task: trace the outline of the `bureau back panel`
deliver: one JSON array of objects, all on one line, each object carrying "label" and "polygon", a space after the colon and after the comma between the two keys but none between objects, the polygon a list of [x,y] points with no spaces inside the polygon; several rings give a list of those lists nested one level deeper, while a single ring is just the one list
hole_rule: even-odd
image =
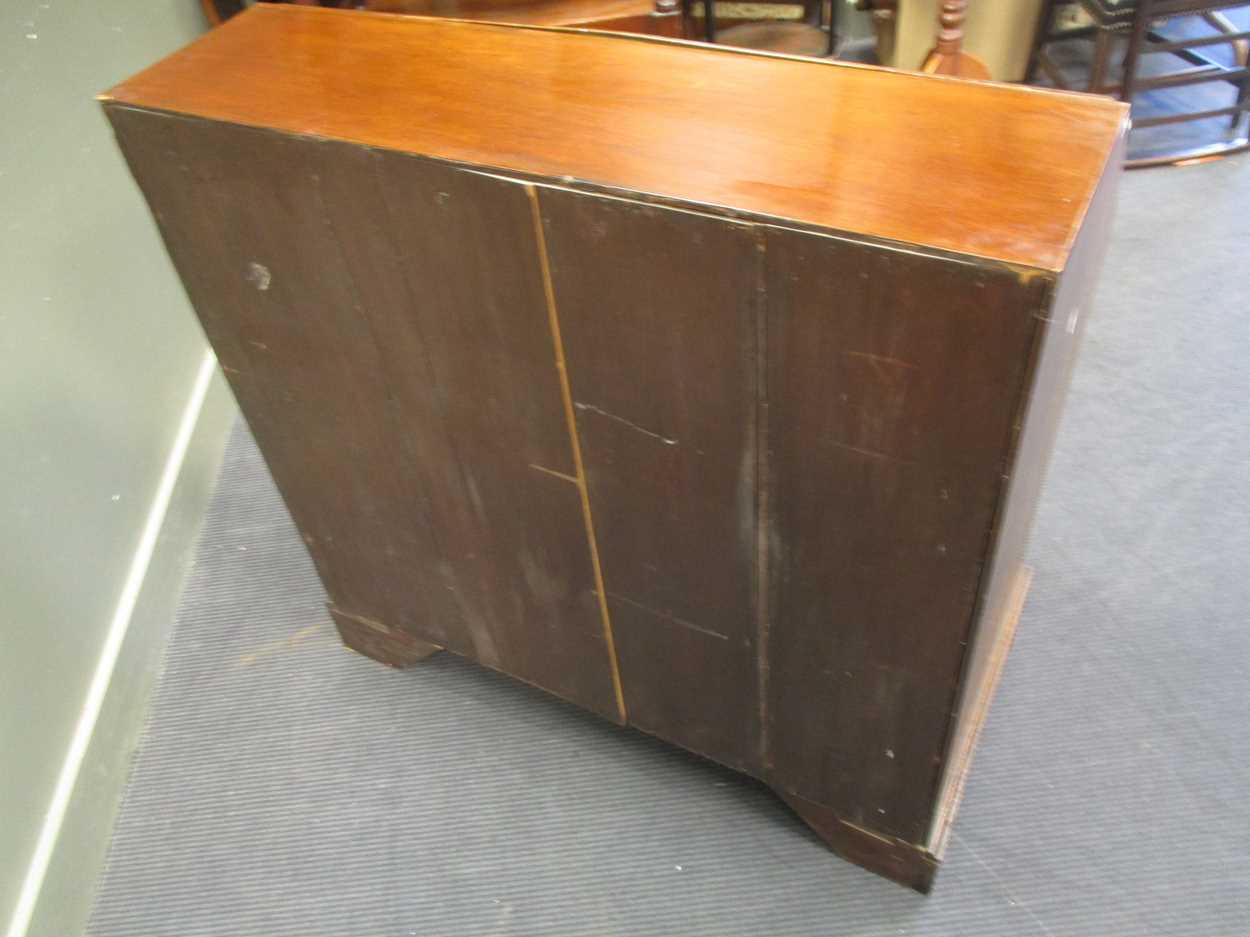
[{"label": "bureau back panel", "polygon": [[171,256],[335,605],[347,612],[412,632],[618,720],[620,715],[577,488],[534,464],[568,476],[574,471],[547,314],[530,201],[523,187],[398,154],[118,108],[110,113],[120,141],[156,213]]},{"label": "bureau back panel", "polygon": [[677,43],[261,3],[107,93],[104,104],[206,331],[325,583],[346,645],[399,667],[446,648],[765,780],[837,851],[902,883],[928,888],[1027,582],[1020,555],[1076,338],[1105,223],[1128,108],[1110,100]]},{"label": "bureau back panel", "polygon": [[768,744],[779,787],[835,808],[844,819],[919,841],[927,824],[995,517],[1009,470],[1014,421],[1026,401],[1042,294],[1023,285],[1012,271],[804,233],[773,230],[767,241],[767,349],[770,621],[769,660]]},{"label": "bureau back panel", "polygon": [[410,155],[114,106],[117,135],[157,215],[172,257],[338,610],[457,652],[765,780],[862,826],[921,843],[933,812],[964,660],[1028,389],[1050,281],[1000,266],[487,174]]},{"label": "bureau back panel", "polygon": [[630,723],[730,765],[758,772],[760,763],[757,625],[758,345],[762,244],[751,226],[707,215],[545,188],[540,194],[556,304],[559,314]]}]

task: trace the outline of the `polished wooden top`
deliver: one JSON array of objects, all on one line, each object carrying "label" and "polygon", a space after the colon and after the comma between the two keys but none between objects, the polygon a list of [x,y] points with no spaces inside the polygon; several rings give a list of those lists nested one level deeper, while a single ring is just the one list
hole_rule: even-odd
[{"label": "polished wooden top", "polygon": [[262,3],[111,90],[102,100],[398,150],[520,173],[576,180],[772,216],[841,231],[937,248],[1048,270],[1060,270],[1128,111],[1109,99],[947,79],[867,67],[798,60],[678,42]]}]

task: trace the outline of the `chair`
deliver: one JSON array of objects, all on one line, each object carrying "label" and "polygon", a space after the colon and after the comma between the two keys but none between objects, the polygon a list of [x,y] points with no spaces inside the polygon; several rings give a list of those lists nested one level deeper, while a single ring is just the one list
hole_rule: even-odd
[{"label": "chair", "polygon": [[963,50],[963,23],[967,13],[968,0],[943,0],[939,10],[939,27],[934,48],[930,51],[920,69],[925,73],[980,80],[989,80],[991,76],[988,67],[975,56]]},{"label": "chair", "polygon": [[[1033,81],[1040,70],[1058,88],[1114,95],[1132,104],[1141,92],[1186,87],[1212,82],[1227,82],[1235,88],[1233,102],[1226,106],[1148,116],[1133,115],[1133,129],[1229,117],[1228,139],[1195,146],[1189,144],[1147,156],[1131,158],[1125,163],[1129,168],[1170,164],[1250,149],[1246,114],[1250,107],[1250,70],[1247,66],[1250,31],[1237,29],[1221,11],[1229,8],[1250,6],[1245,0],[1076,0],[1090,19],[1090,25],[1054,30],[1055,14],[1060,6],[1070,5],[1073,0],[1044,0],[1025,81]],[[1076,90],[1046,52],[1051,42],[1093,37],[1094,53],[1087,87]],[[1171,39],[1159,32],[1166,20],[1197,14],[1216,30],[1214,34]],[[1174,55],[1188,66],[1161,74],[1142,74],[1143,56],[1161,53]],[[1121,79],[1117,81],[1110,75],[1115,40],[1123,35],[1127,42]],[[1234,47],[1234,65],[1216,61],[1199,50],[1224,43]]]},{"label": "chair", "polygon": [[[716,23],[715,0],[704,0],[705,40],[710,43],[796,55],[815,57],[833,57],[837,43],[837,33],[834,23],[834,13],[830,4],[830,22],[827,30],[821,25],[826,4],[817,0],[803,0],[804,16],[802,20],[769,20],[739,24],[719,30]],[[689,20],[693,0],[683,0],[683,11]]]}]

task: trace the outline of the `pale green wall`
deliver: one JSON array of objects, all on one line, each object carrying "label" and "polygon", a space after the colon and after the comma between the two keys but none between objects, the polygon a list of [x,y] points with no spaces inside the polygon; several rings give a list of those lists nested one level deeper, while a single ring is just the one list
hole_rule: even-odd
[{"label": "pale green wall", "polygon": [[93,95],[194,38],[205,27],[197,0],[9,0],[0,6],[0,393],[0,931],[6,927],[108,627],[206,345],[138,192],[125,167]]}]

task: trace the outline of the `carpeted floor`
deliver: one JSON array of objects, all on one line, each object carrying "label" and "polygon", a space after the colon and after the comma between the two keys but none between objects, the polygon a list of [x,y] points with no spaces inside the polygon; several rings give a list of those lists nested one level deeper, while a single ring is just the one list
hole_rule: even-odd
[{"label": "carpeted floor", "polygon": [[1250,392],[1249,159],[1127,175],[1114,237],[1031,549],[1036,576],[935,893],[926,899],[835,859],[762,787],[642,735],[625,731],[447,654],[407,672],[389,671],[340,647],[322,604],[321,588],[249,436],[241,427],[231,445],[98,894],[91,935],[691,935],[982,935],[1218,937],[1250,933],[1250,516],[1247,396]]}]

